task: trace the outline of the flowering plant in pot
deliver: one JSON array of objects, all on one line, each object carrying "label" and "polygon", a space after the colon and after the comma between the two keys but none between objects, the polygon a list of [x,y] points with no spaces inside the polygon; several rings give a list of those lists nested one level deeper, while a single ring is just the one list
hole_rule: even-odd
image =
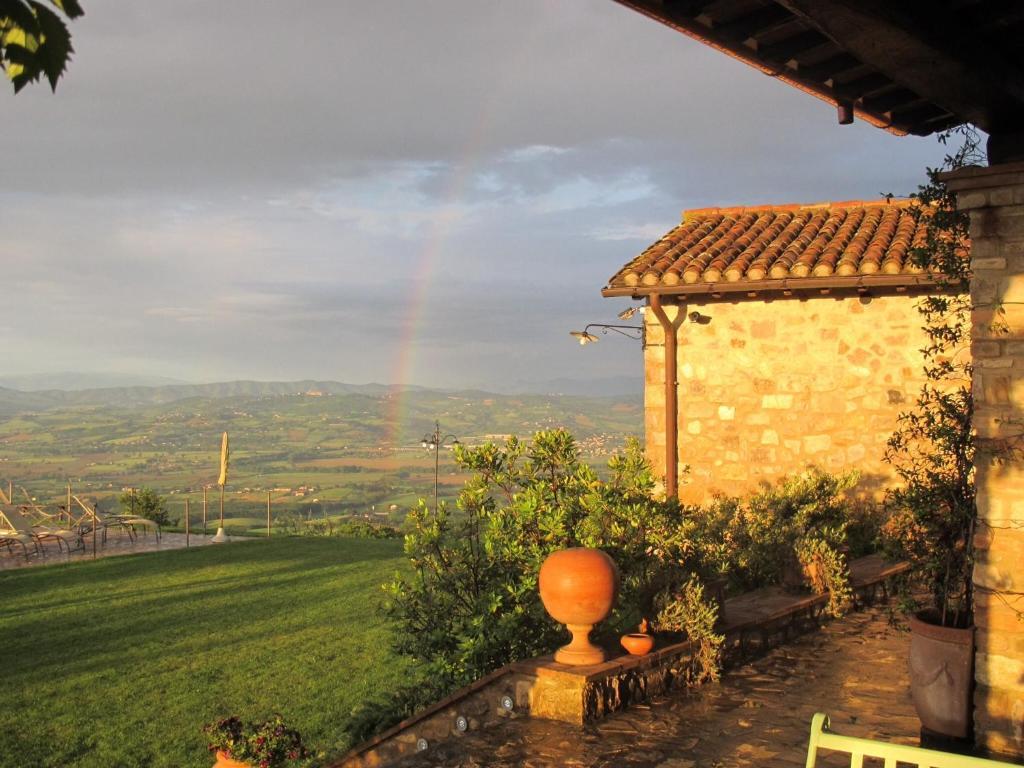
[{"label": "flowering plant in pot", "polygon": [[264,722],[245,723],[235,715],[205,725],[204,731],[209,737],[208,750],[216,754],[219,768],[280,768],[302,765],[312,755],[304,745],[299,732],[287,726],[279,713]]}]

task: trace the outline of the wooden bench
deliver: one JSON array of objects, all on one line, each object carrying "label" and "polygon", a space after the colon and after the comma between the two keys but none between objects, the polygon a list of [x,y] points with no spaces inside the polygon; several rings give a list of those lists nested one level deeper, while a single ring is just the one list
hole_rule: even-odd
[{"label": "wooden bench", "polygon": [[823,749],[849,753],[851,768],[863,768],[865,757],[883,761],[884,768],[897,768],[897,764],[916,766],[920,768],[1013,768],[1013,764],[958,754],[840,735],[829,731],[829,716],[818,712],[812,719],[806,768],[815,768],[818,750]]}]

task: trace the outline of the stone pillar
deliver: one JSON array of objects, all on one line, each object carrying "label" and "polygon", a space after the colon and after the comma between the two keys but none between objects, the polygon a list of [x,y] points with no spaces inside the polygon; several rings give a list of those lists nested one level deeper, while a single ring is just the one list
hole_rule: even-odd
[{"label": "stone pillar", "polygon": [[974,424],[979,439],[976,472],[979,525],[976,535],[974,581],[976,586],[975,733],[978,744],[997,754],[1024,756],[1024,588],[1024,453],[1024,444],[1016,445],[1016,454],[995,463],[985,452],[1015,443],[1024,432],[1024,162],[958,170],[943,177],[957,196],[959,208],[970,213],[971,250],[972,352],[975,366],[973,388],[975,401]]}]

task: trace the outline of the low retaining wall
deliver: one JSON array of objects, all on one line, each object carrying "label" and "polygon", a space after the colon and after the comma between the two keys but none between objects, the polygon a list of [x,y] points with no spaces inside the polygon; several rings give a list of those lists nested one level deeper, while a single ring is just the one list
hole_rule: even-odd
[{"label": "low retaining wall", "polygon": [[[530,716],[560,721],[579,726],[668,691],[688,681],[691,655],[690,643],[682,642],[662,647],[643,657],[620,655],[601,664],[583,667],[558,664],[551,655],[514,663],[489,674],[349,752],[332,768],[374,768],[387,765],[408,753],[430,748],[441,740],[460,737],[465,731],[488,727],[504,718]],[[773,586],[727,600],[719,629],[726,637],[726,666],[741,664],[752,653],[758,653],[819,626],[828,595],[795,595]],[[874,554],[851,563],[850,570],[856,609],[875,600],[879,592],[888,595],[888,581],[909,571],[908,563],[887,563]]]}]

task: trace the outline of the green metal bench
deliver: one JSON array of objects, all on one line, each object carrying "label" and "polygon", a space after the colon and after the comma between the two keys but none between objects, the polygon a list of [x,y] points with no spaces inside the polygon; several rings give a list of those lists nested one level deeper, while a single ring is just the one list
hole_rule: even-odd
[{"label": "green metal bench", "polygon": [[812,718],[806,768],[815,768],[818,750],[822,748],[850,754],[850,768],[863,768],[865,757],[884,761],[884,768],[897,768],[898,764],[907,764],[921,768],[1014,768],[1013,764],[975,757],[915,747],[885,743],[862,738],[844,736],[830,732],[828,715],[817,713]]}]

